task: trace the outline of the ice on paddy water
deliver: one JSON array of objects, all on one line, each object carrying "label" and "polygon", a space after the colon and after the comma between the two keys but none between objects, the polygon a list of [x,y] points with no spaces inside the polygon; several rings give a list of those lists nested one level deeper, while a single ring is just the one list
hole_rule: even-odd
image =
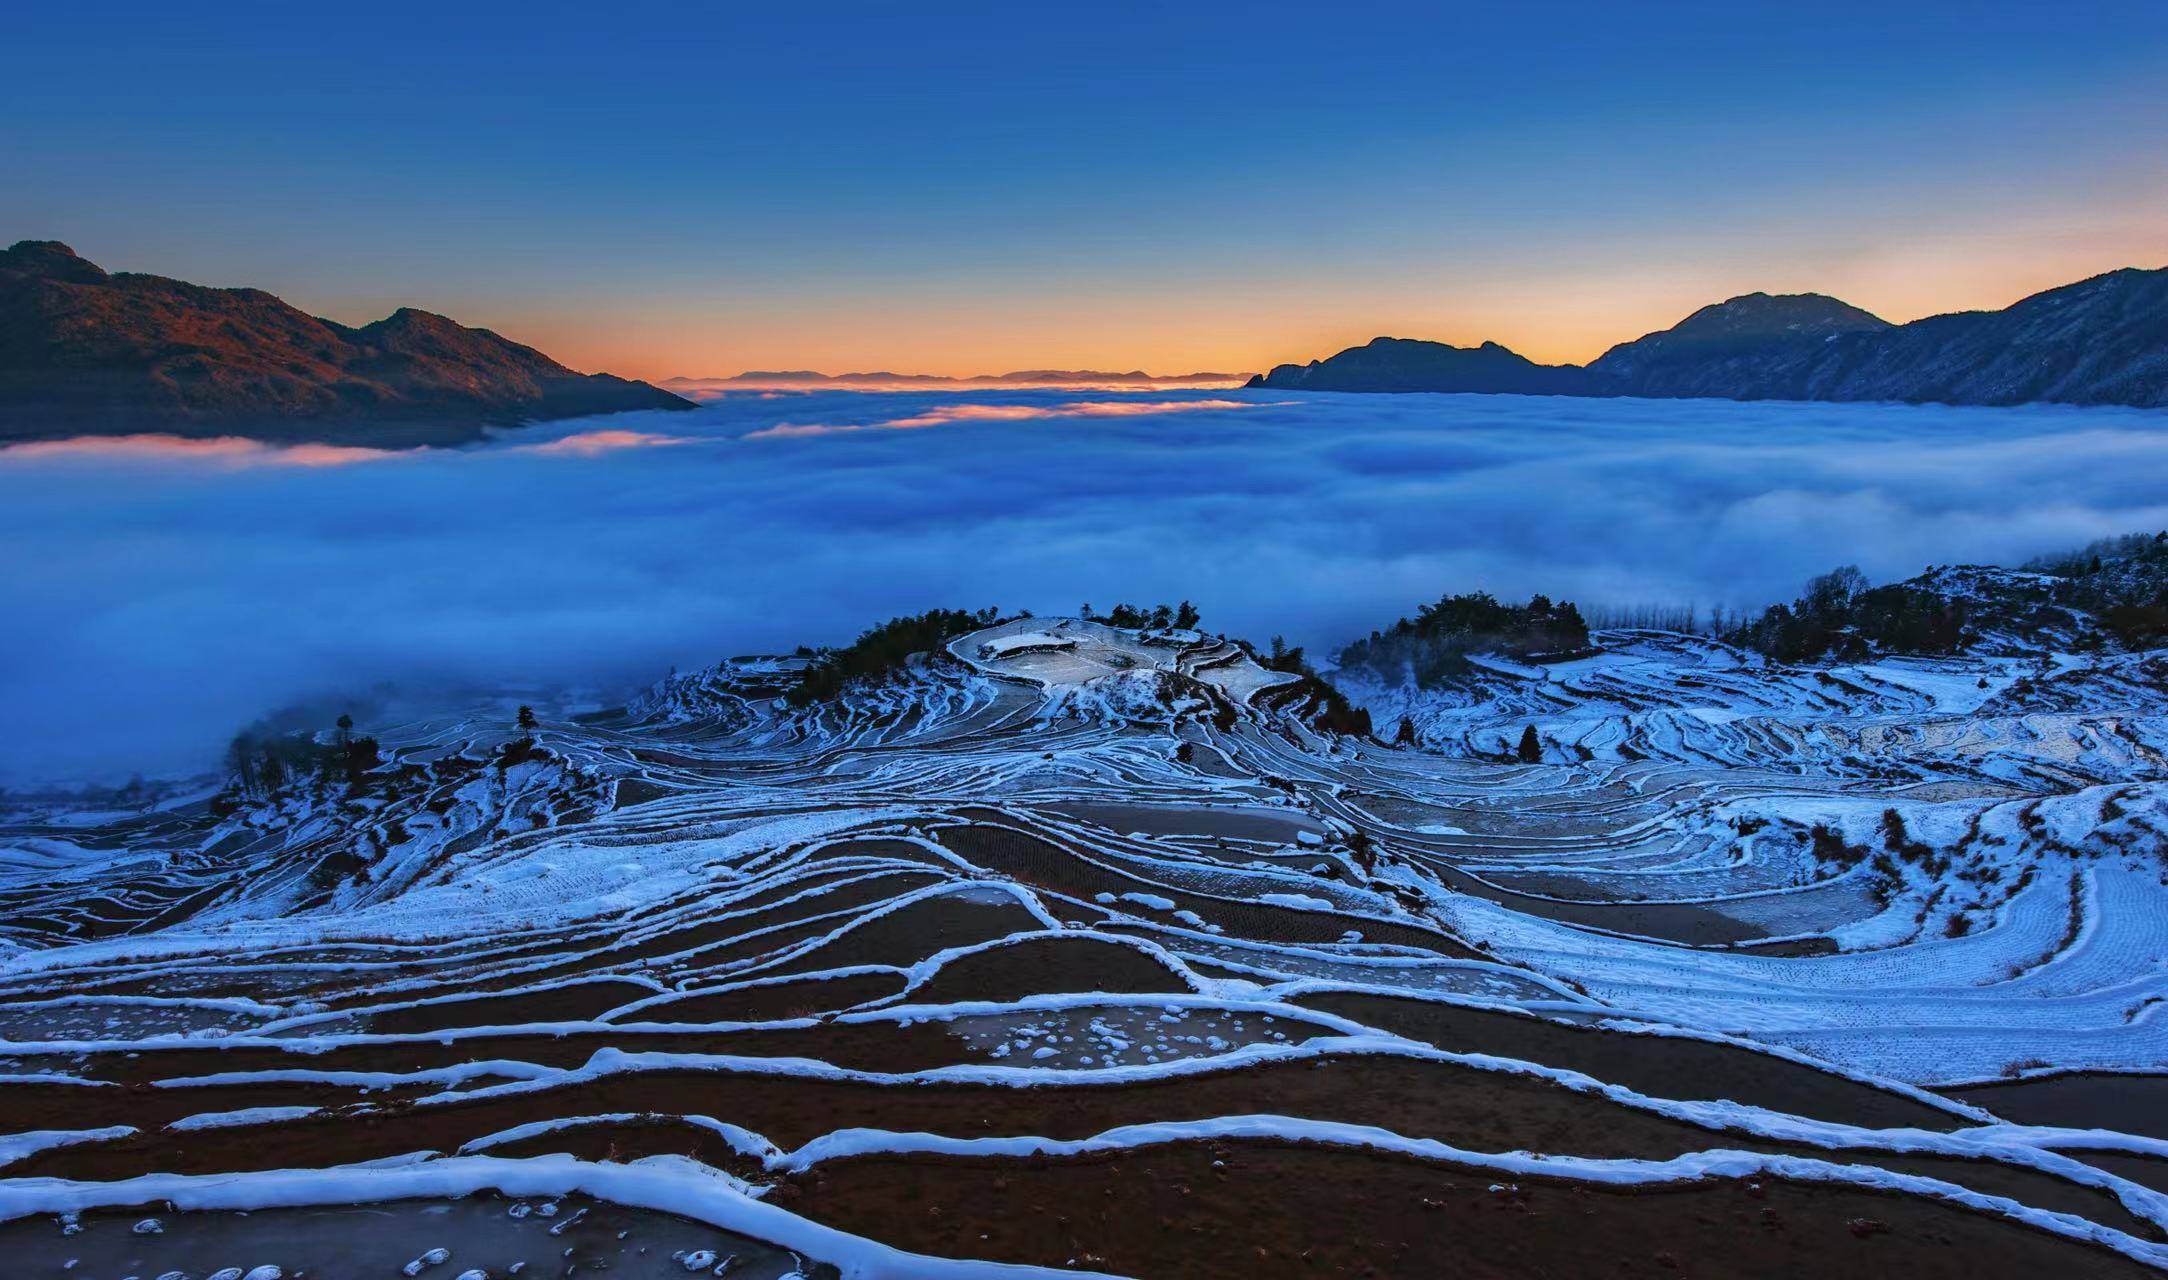
[{"label": "ice on paddy water", "polygon": [[1247,946],[1191,937],[1165,939],[1165,944],[1180,956],[1221,963],[1252,974],[1259,981],[1314,979],[1364,986],[1472,995],[1508,1000],[1520,999],[1545,1001],[1559,998],[1564,992],[1527,974],[1486,962],[1444,959],[1345,957],[1329,955],[1311,948]]},{"label": "ice on paddy water", "polygon": [[1215,1057],[1249,1045],[1297,1044],[1320,1032],[1314,1025],[1283,1016],[1178,1005],[1103,1006],[991,1016],[957,1016],[946,1024],[950,1032],[991,1062],[1012,1066],[1058,1069],[1100,1069]]}]

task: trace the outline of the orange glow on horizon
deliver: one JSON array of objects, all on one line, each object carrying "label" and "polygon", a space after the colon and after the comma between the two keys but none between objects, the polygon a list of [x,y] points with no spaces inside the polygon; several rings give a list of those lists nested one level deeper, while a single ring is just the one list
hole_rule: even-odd
[{"label": "orange glow on horizon", "polygon": [[941,406],[916,415],[865,424],[784,423],[747,434],[745,439],[802,437],[874,431],[916,430],[970,422],[1004,422],[1074,418],[1113,418],[1186,412],[1240,409],[1254,407],[1238,400],[1192,400],[1188,401],[1099,401],[1046,405],[995,405],[968,403]]},{"label": "orange glow on horizon", "polygon": [[1702,306],[1750,292],[1829,294],[1899,323],[1950,311],[2003,308],[2028,295],[2117,268],[2168,266],[2168,187],[2098,204],[2081,223],[2049,213],[1972,225],[1893,225],[1871,239],[1814,244],[1800,228],[1764,228],[1714,242],[1686,227],[1660,239],[1575,246],[1574,256],[1537,259],[1522,270],[1505,263],[1466,264],[1449,256],[1399,266],[1316,267],[1300,275],[1235,275],[1068,288],[1027,278],[991,281],[977,297],[912,282],[843,296],[753,295],[732,290],[728,281],[689,282],[669,297],[532,310],[494,307],[485,299],[452,300],[444,310],[536,346],[575,368],[648,379],[728,377],[747,370],[879,372],[963,378],[1022,369],[1146,370],[1162,378],[1202,371],[1244,375],[1324,357],[1384,334],[1472,345],[1494,340],[1540,363],[1585,363],[1613,345],[1671,326]]}]

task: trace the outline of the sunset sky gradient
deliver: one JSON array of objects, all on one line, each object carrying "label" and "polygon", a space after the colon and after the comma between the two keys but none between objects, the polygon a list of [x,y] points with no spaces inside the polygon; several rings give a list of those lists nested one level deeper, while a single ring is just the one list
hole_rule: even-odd
[{"label": "sunset sky gradient", "polygon": [[1412,5],[748,6],[33,6],[12,14],[0,64],[0,239],[61,238],[103,266],[267,289],[329,318],[359,323],[409,303],[503,331],[579,367],[652,378],[780,367],[963,374],[1029,367],[1253,371],[1388,334],[1464,342],[1494,339],[1541,360],[1579,360],[1740,291],[1826,291],[1893,319],[1986,306],[2117,266],[2168,266],[2168,11],[2156,0],[2097,3]]}]

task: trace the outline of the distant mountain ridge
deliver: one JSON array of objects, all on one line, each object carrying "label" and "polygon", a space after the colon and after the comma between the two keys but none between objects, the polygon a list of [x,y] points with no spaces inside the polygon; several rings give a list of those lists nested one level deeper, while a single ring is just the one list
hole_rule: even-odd
[{"label": "distant mountain ridge", "polygon": [[665,380],[664,386],[698,387],[737,384],[756,386],[870,386],[893,385],[926,386],[1075,385],[1160,385],[1194,383],[1239,384],[1252,375],[1237,373],[1199,372],[1159,376],[1140,370],[1121,372],[1093,370],[1063,370],[1041,369],[963,377],[900,373],[885,371],[827,374],[811,370],[749,371],[723,378],[676,378]]},{"label": "distant mountain ridge", "polygon": [[2168,407],[2168,270],[2123,269],[2030,296],[2003,310],[1953,313],[1896,325],[1823,294],[1746,294],[1699,310],[1677,325],[1612,348],[1586,366],[1542,366],[1489,342],[1476,349],[1384,337],[1307,365],[1284,364],[1247,384],[1262,388],[1364,392],[1476,392],[1753,400],[1894,401],[1997,405],[2043,402]]},{"label": "distant mountain ridge", "polygon": [[1491,341],[1470,349],[1423,340],[1379,337],[1367,344],[1306,365],[1281,365],[1262,377],[1252,379],[1248,386],[1307,390],[1400,392],[1450,390],[1463,392],[1572,395],[1591,394],[1592,380],[1587,370],[1574,366],[1544,366]]},{"label": "distant mountain ridge", "polygon": [[573,371],[532,348],[412,307],[357,329],[312,317],[263,290],[212,288],[152,275],[106,272],[57,241],[24,241],[0,252],[0,441],[92,434],[245,435],[277,441],[323,441],[391,446],[456,443],[479,438],[488,426],[641,409],[690,409],[692,403],[643,382]]},{"label": "distant mountain ridge", "polygon": [[1834,335],[1881,332],[1895,327],[1889,321],[1822,294],[1770,295],[1756,292],[1702,308],[1674,326],[1613,347],[1587,367],[1598,378],[1631,382],[1643,394],[1723,397],[1777,352],[1808,356]]}]

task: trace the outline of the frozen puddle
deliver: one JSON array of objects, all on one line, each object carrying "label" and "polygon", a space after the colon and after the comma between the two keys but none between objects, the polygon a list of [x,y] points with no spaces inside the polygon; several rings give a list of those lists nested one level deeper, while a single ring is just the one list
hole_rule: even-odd
[{"label": "frozen puddle", "polygon": [[570,1196],[549,1200],[478,1196],[466,1199],[238,1212],[157,1212],[155,1207],[82,1214],[72,1220],[41,1216],[0,1224],[0,1255],[9,1259],[5,1275],[23,1280],[368,1280],[508,1280],[608,1273],[628,1277],[730,1276],[735,1280],[778,1280],[785,1276],[834,1277],[837,1271],[764,1243],[676,1217]]},{"label": "frozen puddle", "polygon": [[243,1002],[136,999],[123,997],[36,1001],[0,1006],[0,1040],[17,1042],[50,1041],[88,1042],[136,1039],[162,1035],[203,1035],[242,1031],[267,1020],[276,1011],[251,1009]]},{"label": "frozen puddle", "polygon": [[1554,1000],[1565,994],[1546,984],[1491,963],[1479,961],[1391,958],[1331,957],[1308,950],[1246,946],[1185,937],[1173,944],[1182,959],[1218,963],[1235,967],[1256,981],[1269,982],[1278,979],[1315,979],[1416,991],[1471,995],[1502,1000]]},{"label": "frozen puddle", "polygon": [[949,1023],[950,1032],[1000,1065],[1086,1070],[1215,1057],[1252,1044],[1296,1044],[1320,1033],[1317,1027],[1281,1016],[1175,1005],[1107,1006],[992,1016],[959,1016]]}]

